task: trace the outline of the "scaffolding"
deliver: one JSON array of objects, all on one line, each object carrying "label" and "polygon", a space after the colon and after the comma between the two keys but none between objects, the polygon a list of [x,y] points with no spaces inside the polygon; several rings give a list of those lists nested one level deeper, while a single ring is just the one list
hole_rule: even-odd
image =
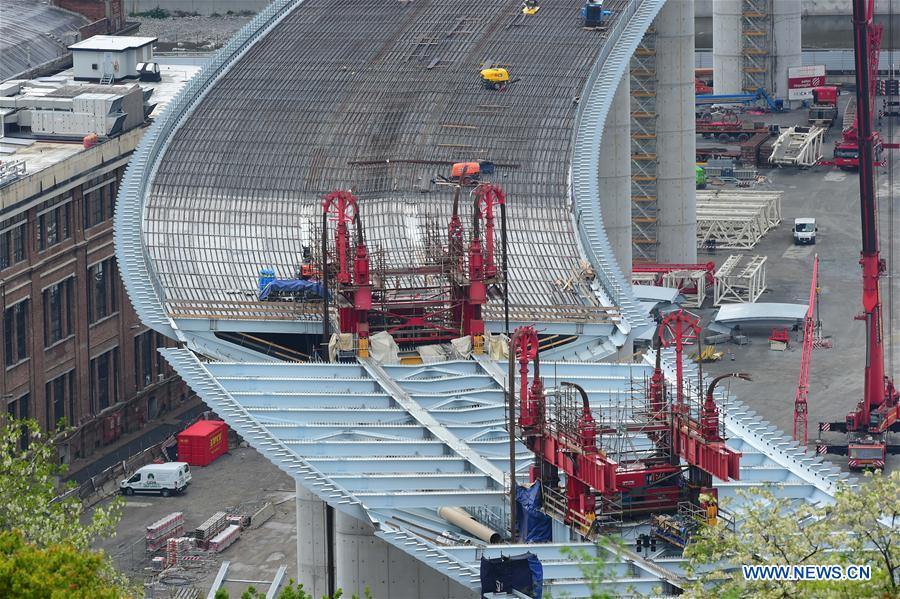
[{"label": "scaffolding", "polygon": [[816,164],[823,158],[823,145],[825,128],[816,126],[810,127],[793,126],[782,131],[772,148],[772,153],[769,160],[774,165],[785,166],[808,167]]},{"label": "scaffolding", "polygon": [[772,82],[772,58],[771,53],[774,46],[774,32],[772,16],[772,0],[742,0],[742,17],[741,21],[743,66],[742,87],[743,91],[754,93],[760,88],[768,91],[773,89]]},{"label": "scaffolding", "polygon": [[657,92],[656,51],[656,30],[650,27],[632,56],[630,68],[631,150],[632,230],[632,252],[634,262],[656,262],[658,242],[657,219],[657,171],[658,167],[656,122],[657,118],[656,96]]},{"label": "scaffolding", "polygon": [[730,255],[715,273],[714,292],[714,306],[720,306],[725,303],[754,303],[766,289],[766,263],[767,257],[757,255],[745,260],[743,256],[737,255]]}]

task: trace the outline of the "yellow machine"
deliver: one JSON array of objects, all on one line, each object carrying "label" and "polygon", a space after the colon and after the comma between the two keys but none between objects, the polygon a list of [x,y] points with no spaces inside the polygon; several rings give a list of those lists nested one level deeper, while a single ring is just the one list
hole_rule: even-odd
[{"label": "yellow machine", "polygon": [[538,4],[537,0],[523,0],[522,13],[526,15],[533,15],[537,13],[540,8]]},{"label": "yellow machine", "polygon": [[509,74],[508,69],[497,67],[481,69],[480,73],[482,80],[486,87],[493,89],[500,89],[501,87],[509,82]]}]

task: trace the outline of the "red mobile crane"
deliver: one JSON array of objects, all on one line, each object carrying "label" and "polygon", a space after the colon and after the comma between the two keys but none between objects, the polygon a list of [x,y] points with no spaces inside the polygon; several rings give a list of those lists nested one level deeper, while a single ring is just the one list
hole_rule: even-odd
[{"label": "red mobile crane", "polygon": [[[880,161],[883,144],[877,132],[871,131],[871,120],[874,113],[875,93],[883,27],[872,22],[873,0],[863,0],[859,8],[860,14],[868,13],[868,19],[857,34],[856,16],[854,16],[854,34],[864,36],[859,40],[855,40],[857,97],[856,114],[853,124],[842,132],[842,139],[834,144],[834,165],[845,170],[860,169],[860,154],[862,146],[860,142],[861,128],[861,117],[864,113],[870,125],[870,135],[872,144],[873,162]],[[863,78],[860,73],[860,68],[866,68]],[[854,0],[854,15],[856,11],[857,0]],[[865,90],[859,87],[865,84]],[[862,57],[861,52],[865,53]]]},{"label": "red mobile crane", "polygon": [[877,222],[874,163],[876,143],[880,143],[872,129],[872,112],[861,107],[871,108],[872,102],[874,67],[868,61],[877,54],[870,45],[880,39],[880,26],[873,25],[874,0],[853,0],[853,14],[857,93],[857,130],[862,237],[862,249],[860,262],[863,272],[863,312],[855,318],[866,323],[866,357],[863,398],[843,422],[819,423],[819,432],[831,430],[848,433],[847,445],[831,445],[817,440],[817,452],[848,455],[850,469],[883,468],[887,452],[900,452],[900,446],[886,444],[886,433],[900,430],[900,397],[891,379],[885,375],[882,322],[883,318],[878,282],[886,269],[885,261],[880,258]]},{"label": "red mobile crane", "polygon": [[818,282],[817,278],[818,272],[818,254],[814,259],[808,309],[805,318],[800,371],[794,407],[794,428],[793,437],[805,450],[808,440],[807,430],[808,426],[808,393],[809,371],[815,332],[815,304]]}]

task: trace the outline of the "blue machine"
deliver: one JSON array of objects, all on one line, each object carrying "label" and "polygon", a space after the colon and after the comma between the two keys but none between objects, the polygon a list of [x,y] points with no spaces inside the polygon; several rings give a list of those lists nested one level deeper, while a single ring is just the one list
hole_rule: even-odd
[{"label": "blue machine", "polygon": [[695,101],[697,105],[710,104],[752,104],[758,101],[763,100],[772,112],[785,112],[783,100],[771,98],[763,88],[758,88],[755,93],[733,94],[703,94],[695,96]]},{"label": "blue machine", "polygon": [[611,14],[611,11],[602,9],[603,0],[588,0],[584,6],[580,9],[580,16],[583,20],[584,27],[600,27]]}]

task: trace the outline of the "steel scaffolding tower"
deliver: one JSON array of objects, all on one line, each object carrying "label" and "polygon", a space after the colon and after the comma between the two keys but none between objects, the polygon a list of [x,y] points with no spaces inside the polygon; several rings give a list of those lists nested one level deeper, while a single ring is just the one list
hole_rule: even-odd
[{"label": "steel scaffolding tower", "polygon": [[646,33],[632,57],[630,67],[631,100],[632,222],[632,250],[634,262],[656,262],[658,241],[657,228],[657,170],[658,166],[656,125],[658,116],[656,103],[657,89],[656,56],[656,31],[652,26]]},{"label": "steel scaffolding tower", "polygon": [[774,35],[772,16],[772,0],[743,0],[741,24],[743,65],[742,89],[747,92],[753,92],[761,88],[769,91],[773,90],[772,79],[772,54]]}]

